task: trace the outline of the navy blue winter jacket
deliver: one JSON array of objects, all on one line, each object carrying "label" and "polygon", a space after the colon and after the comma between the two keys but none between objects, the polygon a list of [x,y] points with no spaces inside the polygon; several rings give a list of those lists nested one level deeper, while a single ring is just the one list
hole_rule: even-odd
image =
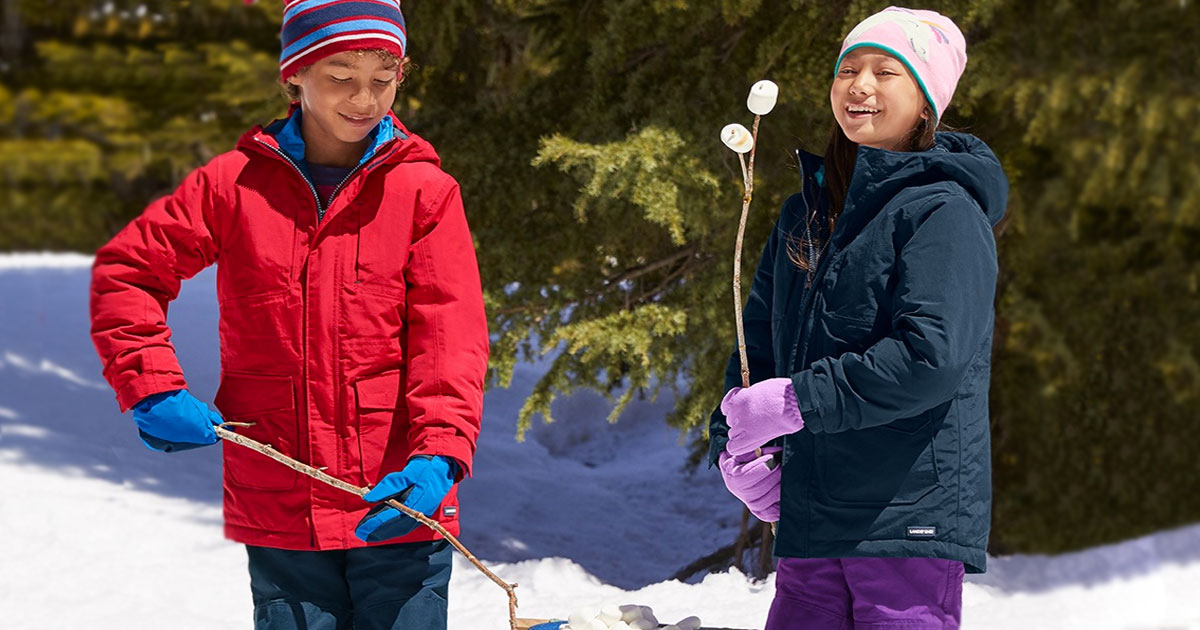
[{"label": "navy blue winter jacket", "polygon": [[[775,544],[775,555],[787,557],[937,557],[962,561],[969,573],[985,572],[991,509],[990,443],[988,401],[997,259],[993,228],[1006,211],[1008,183],[998,159],[982,141],[965,133],[938,133],[933,150],[902,153],[860,146],[844,209],[813,273],[803,271],[789,259],[788,249],[801,247],[807,225],[818,230],[828,210],[828,192],[820,182],[821,158],[800,152],[803,189],[787,200],[759,263],[743,317],[752,382],[790,375],[806,428],[783,439],[781,519]],[[726,443],[728,426],[718,407],[710,421],[710,461],[715,462]],[[741,384],[736,349],[726,369],[725,390]]]}]

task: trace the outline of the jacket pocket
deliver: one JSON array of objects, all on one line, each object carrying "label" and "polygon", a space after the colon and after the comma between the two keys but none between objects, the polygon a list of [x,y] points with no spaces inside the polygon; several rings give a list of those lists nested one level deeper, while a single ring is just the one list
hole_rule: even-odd
[{"label": "jacket pocket", "polygon": [[[298,459],[299,422],[296,405],[294,380],[290,377],[231,373],[225,373],[214,402],[226,421],[253,423],[251,427],[237,427],[236,432],[246,437],[271,446],[280,453]],[[284,465],[250,449],[235,445],[224,449],[225,474],[233,485],[256,490],[280,491],[292,489],[297,481],[298,473]]]},{"label": "jacket pocket", "polygon": [[863,353],[883,336],[882,331],[876,331],[875,321],[865,316],[849,316],[833,312],[826,312],[820,321],[821,331],[828,340],[825,356],[838,356],[845,353]]},{"label": "jacket pocket", "polygon": [[928,412],[910,419],[899,420],[891,424],[868,429],[816,435],[814,447],[817,460],[818,488],[828,503],[861,506],[911,505],[917,502],[936,488],[940,480],[933,447],[933,436],[937,429],[934,420],[937,415]]},{"label": "jacket pocket", "polygon": [[[398,369],[361,378],[354,382],[357,412],[356,428],[362,479],[362,484],[377,484],[390,444],[406,440],[405,432],[408,424],[404,421],[406,410],[402,395],[403,370]],[[408,449],[393,449],[390,459],[406,458]]]}]

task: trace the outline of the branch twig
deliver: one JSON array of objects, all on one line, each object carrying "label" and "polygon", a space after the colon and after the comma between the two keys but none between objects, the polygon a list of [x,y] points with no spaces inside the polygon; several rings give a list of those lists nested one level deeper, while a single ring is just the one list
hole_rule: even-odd
[{"label": "branch twig", "polygon": [[[227,422],[214,428],[218,436],[226,440],[254,450],[299,472],[332,486],[361,497],[370,490],[366,487],[359,487],[331,476],[321,470],[295,460],[279,452],[270,445],[266,445],[226,429],[227,426],[252,426],[251,423]],[[508,597],[510,630],[516,630],[516,616],[517,598],[515,592],[517,584],[508,584],[483,565],[476,557],[439,523],[395,500],[388,500],[384,503],[411,517],[440,534],[479,570],[495,583],[506,591]]]},{"label": "branch twig", "polygon": [[[758,145],[757,137],[761,116],[756,114],[753,122],[752,135],[753,143],[751,147],[748,166],[739,153],[739,158],[742,162],[744,179],[744,191],[742,212],[740,218],[735,250],[733,287],[740,368],[743,388],[750,388],[750,378],[743,323],[741,292],[741,260],[743,241],[749,206],[752,198],[754,183],[753,177],[755,156]],[[772,534],[776,531],[777,523],[770,523]],[[762,448],[755,450],[755,456],[762,456]]]},{"label": "branch twig", "polygon": [[761,116],[756,115],[754,120],[752,133],[754,142],[750,151],[750,156],[748,168],[743,161],[744,171],[744,193],[742,210],[738,229],[735,249],[733,286],[736,324],[742,383],[743,388],[750,387],[748,360],[746,349],[743,321],[741,293],[741,261],[744,235],[749,207],[753,192],[753,177],[754,159],[757,146],[757,134]]}]

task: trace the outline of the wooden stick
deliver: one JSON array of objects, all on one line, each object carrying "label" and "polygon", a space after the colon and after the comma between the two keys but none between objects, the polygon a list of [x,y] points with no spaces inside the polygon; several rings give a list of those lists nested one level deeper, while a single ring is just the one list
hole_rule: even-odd
[{"label": "wooden stick", "polygon": [[[279,452],[270,445],[261,443],[224,428],[228,426],[253,426],[252,423],[227,422],[213,428],[219,437],[256,451],[297,471],[332,486],[361,497],[369,491],[369,487],[359,487],[326,474],[322,469],[318,469],[295,460]],[[508,584],[487,568],[460,542],[439,523],[393,499],[383,502],[411,517],[440,534],[479,570],[495,583],[506,591],[508,597],[510,630],[517,630],[516,616],[517,600],[515,592],[517,584]]]},{"label": "wooden stick", "polygon": [[733,286],[735,309],[736,326],[742,383],[744,388],[750,387],[748,360],[746,348],[743,322],[741,292],[741,263],[744,235],[748,212],[753,192],[753,176],[754,158],[757,145],[757,133],[761,116],[756,114],[753,125],[753,132],[754,144],[751,149],[749,164],[744,170],[744,191],[743,202],[735,248]]},{"label": "wooden stick", "polygon": [[[750,384],[749,370],[744,331],[741,294],[741,259],[743,247],[743,241],[749,206],[752,198],[754,181],[753,176],[755,155],[758,144],[757,137],[761,115],[755,115],[752,131],[753,141],[748,166],[740,153],[738,158],[742,160],[744,191],[742,211],[739,224],[735,249],[733,286],[740,367],[743,388],[748,388]],[[778,523],[771,523],[771,532],[775,533]],[[762,456],[762,449],[758,448],[755,452],[756,456]]]}]

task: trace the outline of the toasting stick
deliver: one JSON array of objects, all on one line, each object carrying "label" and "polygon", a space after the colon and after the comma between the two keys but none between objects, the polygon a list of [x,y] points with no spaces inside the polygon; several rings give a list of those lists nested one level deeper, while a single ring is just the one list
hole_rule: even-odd
[{"label": "toasting stick", "polygon": [[[772,111],[777,102],[778,86],[769,80],[761,80],[753,85],[747,99],[747,108],[755,114],[752,131],[737,123],[727,125],[722,129],[721,138],[727,147],[737,153],[742,169],[744,193],[735,249],[733,271],[733,288],[736,326],[742,385],[745,389],[750,386],[748,359],[746,349],[743,323],[741,289],[741,260],[745,227],[753,191],[753,173],[758,131],[761,117]],[[771,523],[772,533],[776,528],[776,523]],[[756,455],[761,456],[761,449],[756,449]],[[745,156],[748,152],[749,156],[748,164]],[[773,460],[768,466],[775,467]]]}]

